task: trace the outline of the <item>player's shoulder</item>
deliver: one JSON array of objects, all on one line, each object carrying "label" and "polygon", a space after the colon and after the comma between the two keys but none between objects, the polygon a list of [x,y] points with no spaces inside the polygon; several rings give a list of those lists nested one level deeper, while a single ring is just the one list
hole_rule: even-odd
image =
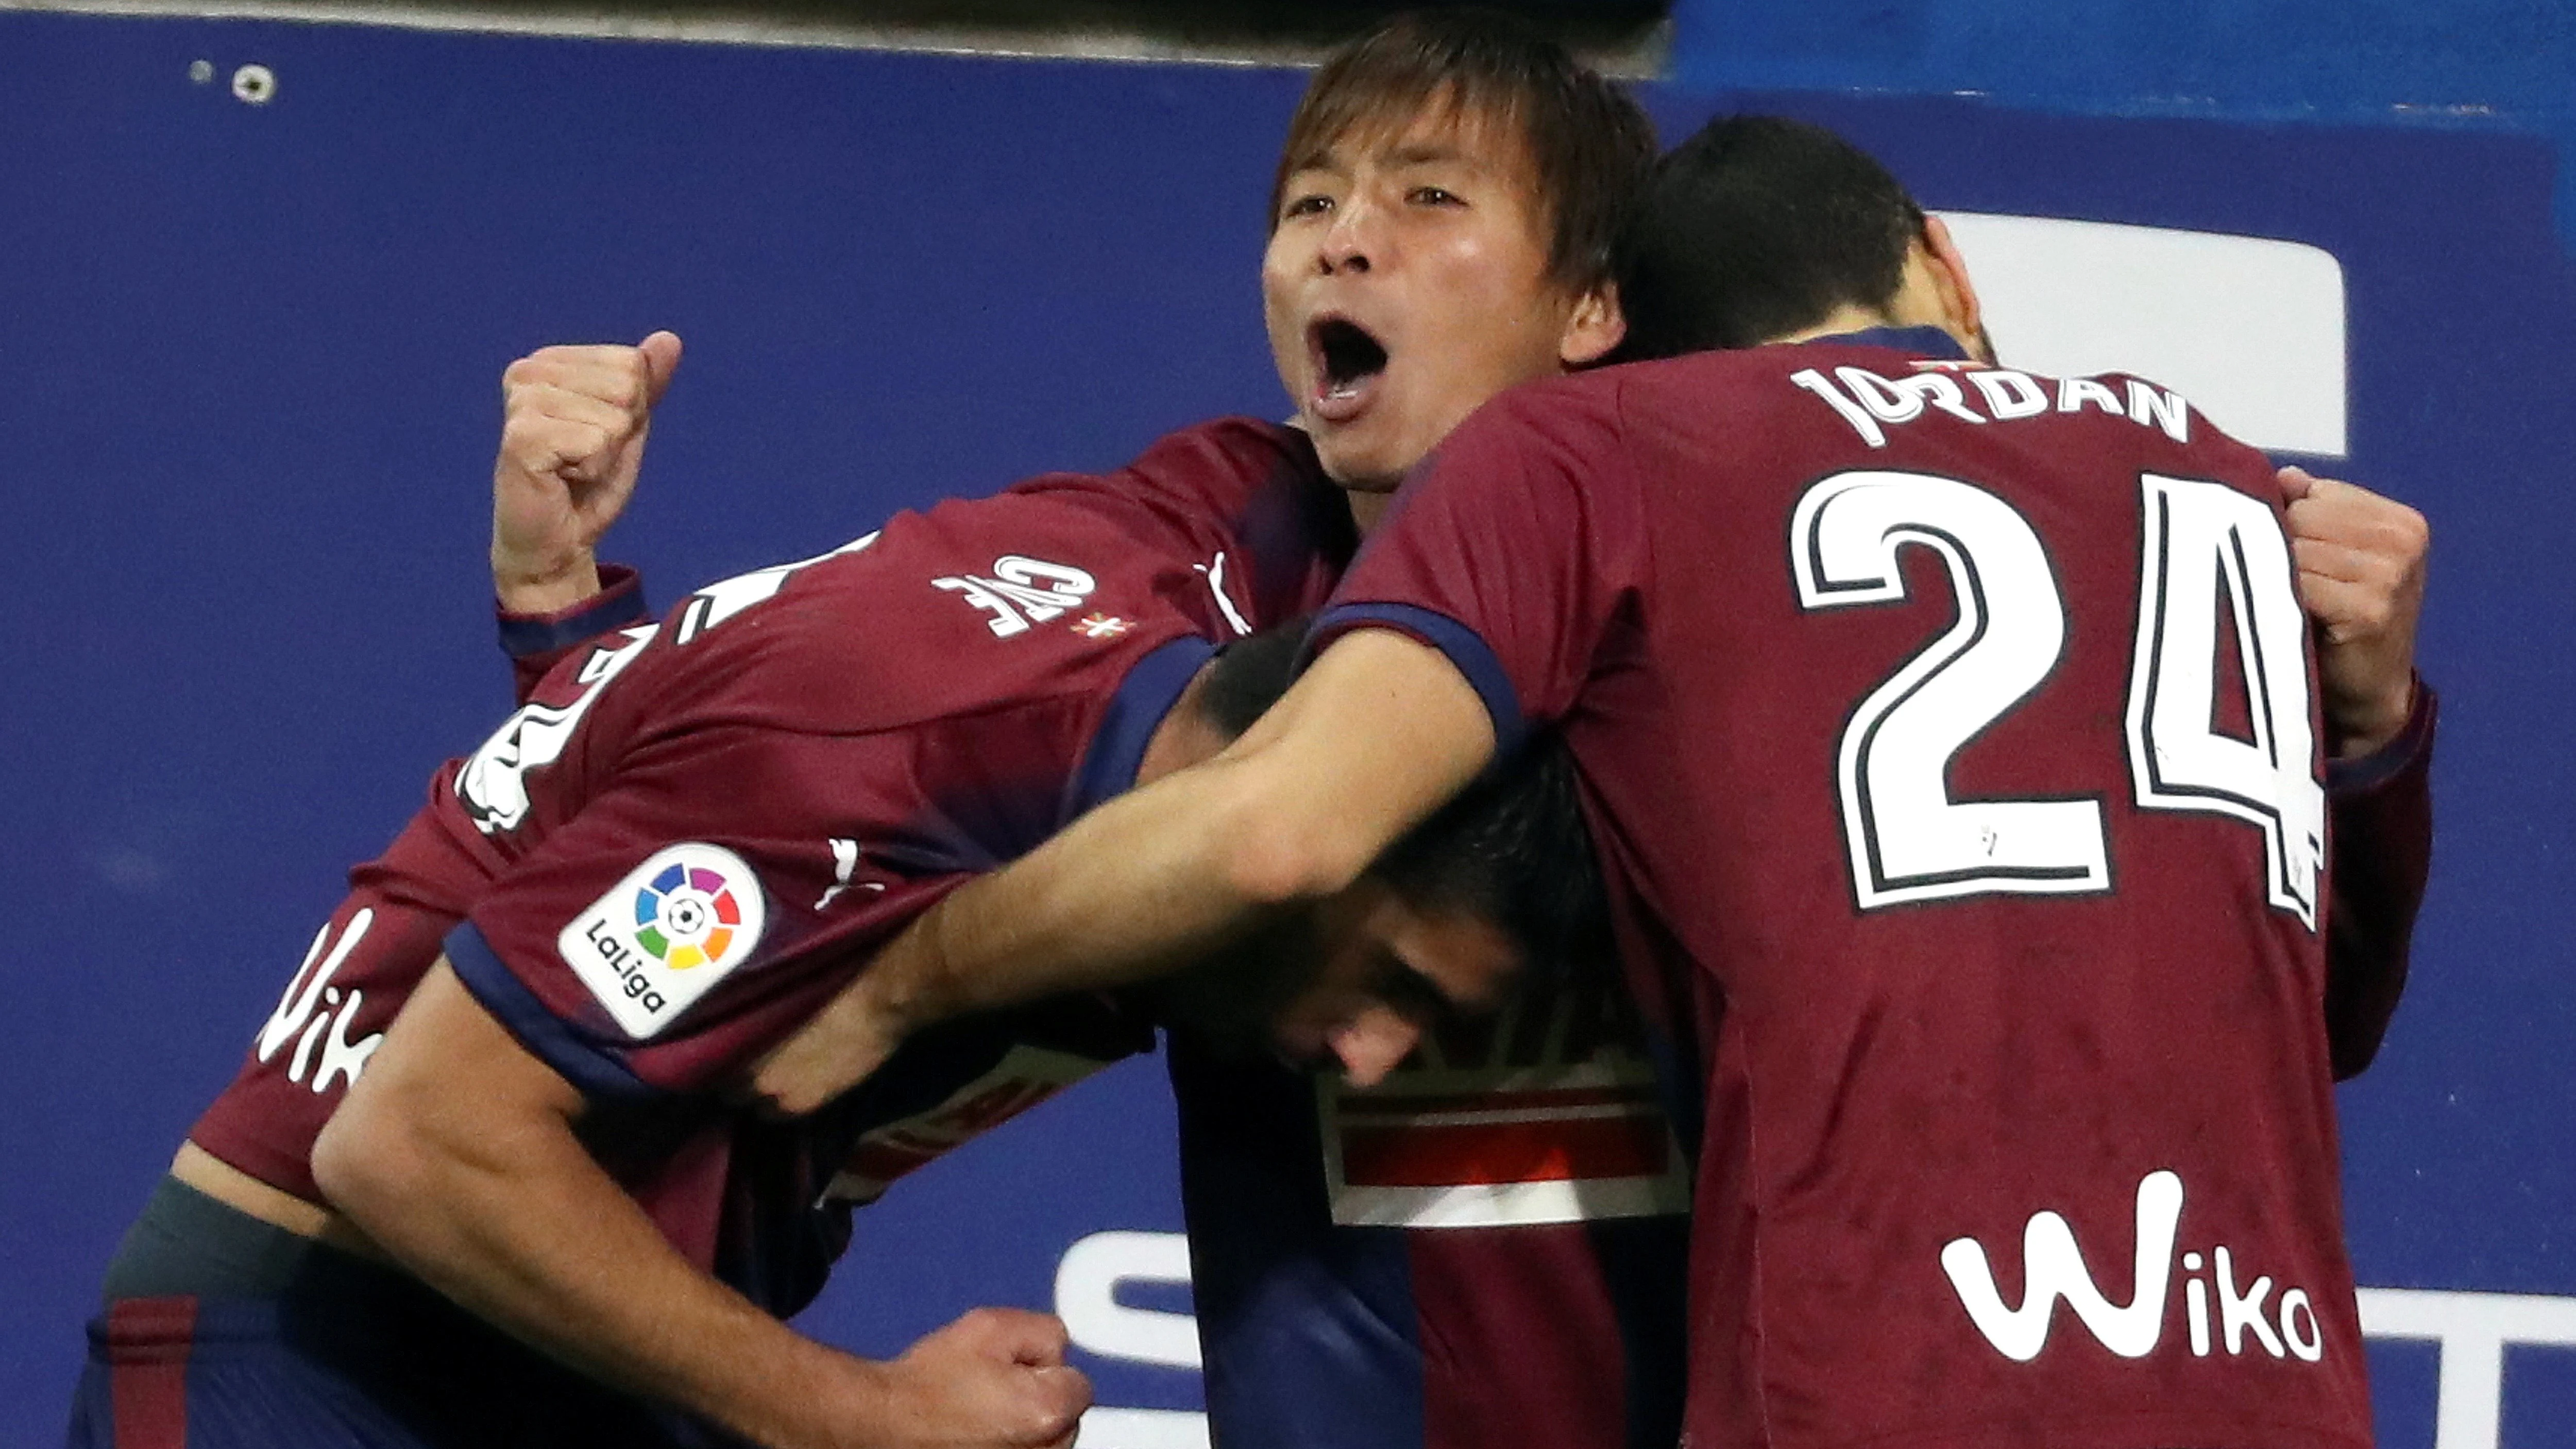
[{"label": "player's shoulder", "polygon": [[1136,502],[1175,501],[1228,513],[1265,488],[1312,484],[1329,486],[1309,438],[1295,427],[1248,417],[1228,416],[1189,426],[1161,436],[1126,464],[1102,473],[1054,472],[1027,479],[1006,491],[1017,494],[1088,493]]},{"label": "player's shoulder", "polygon": [[686,597],[665,616],[646,675],[696,723],[748,723],[807,733],[852,733],[1090,693],[1125,650],[1198,630],[1172,602],[1195,583],[1187,562],[1137,547],[1115,516],[1075,498],[1002,495],[897,514],[877,530],[834,551],[721,580]]}]

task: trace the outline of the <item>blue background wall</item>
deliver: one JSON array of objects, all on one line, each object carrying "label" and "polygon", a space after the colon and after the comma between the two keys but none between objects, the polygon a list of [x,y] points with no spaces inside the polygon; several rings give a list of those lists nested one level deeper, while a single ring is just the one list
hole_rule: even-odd
[{"label": "blue background wall", "polygon": [[[492,38],[372,30],[5,14],[0,21],[0,483],[15,548],[0,585],[0,880],[0,960],[19,1032],[0,1079],[0,1447],[55,1443],[98,1266],[194,1115],[229,1076],[353,863],[391,837],[438,758],[471,747],[509,706],[482,560],[500,367],[536,344],[680,331],[690,351],[657,425],[643,493],[611,552],[645,567],[655,598],[861,533],[893,508],[1055,467],[1113,465],[1162,430],[1220,412],[1281,410],[1259,333],[1254,275],[1272,152],[1302,78],[1285,72]],[[1843,76],[1708,72],[1652,95],[1669,137],[1726,101],[1824,120],[1884,157],[1934,207],[2089,218],[2297,239],[2334,252],[2348,284],[2353,474],[2426,510],[2438,541],[2424,658],[2445,694],[2441,851],[2409,1000],[2380,1065],[2343,1094],[2353,1248],[2365,1284],[2576,1296],[2576,962],[2576,790],[2553,727],[2571,716],[2569,397],[2561,339],[2576,329],[2576,278],[2551,220],[2558,147],[2544,132],[2067,113],[2053,102],[1715,91],[1717,83],[1844,84]],[[1098,1229],[1178,1227],[1160,1071],[1135,1063],[920,1175],[863,1218],[861,1244],[811,1326],[866,1351],[887,1351],[976,1300],[1044,1304],[1063,1248]],[[2518,1449],[2576,1445],[2576,1349],[2507,1354],[2502,1441]],[[2437,1354],[2429,1343],[2374,1348],[2385,1444],[2432,1445]],[[1097,1358],[1103,1402],[1184,1409],[1197,1401],[1188,1373]],[[225,81],[248,61],[275,70],[274,100],[238,102]]]}]

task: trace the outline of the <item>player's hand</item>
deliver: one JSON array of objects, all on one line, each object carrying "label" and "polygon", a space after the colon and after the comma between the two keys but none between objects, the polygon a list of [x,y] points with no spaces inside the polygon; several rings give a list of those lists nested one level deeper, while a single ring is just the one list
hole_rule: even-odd
[{"label": "player's hand", "polygon": [[1071,1444],[1092,1395],[1087,1377],[1065,1362],[1067,1332],[1055,1316],[1013,1309],[977,1308],[918,1342],[891,1364],[883,1443],[910,1449],[1063,1449]]},{"label": "player's hand", "polygon": [[511,364],[503,378],[504,421],[495,473],[491,561],[498,601],[512,612],[543,613],[575,604],[599,590],[594,546],[632,496],[653,410],[667,387],[681,355],[680,338],[663,330],[634,345],[549,346]]},{"label": "player's hand", "polygon": [[872,965],[804,1025],[755,1064],[742,1092],[766,1113],[789,1117],[809,1115],[867,1077],[893,1055],[907,1034],[908,1024],[882,995],[888,976],[875,968],[903,942],[900,936]]},{"label": "player's hand", "polygon": [[2415,509],[2347,482],[2317,478],[2293,466],[2280,471],[2301,600],[2317,629],[2322,703],[2331,755],[2345,759],[2365,755],[2391,742],[2403,728],[2413,705],[2415,638],[2422,602],[2430,529]]}]

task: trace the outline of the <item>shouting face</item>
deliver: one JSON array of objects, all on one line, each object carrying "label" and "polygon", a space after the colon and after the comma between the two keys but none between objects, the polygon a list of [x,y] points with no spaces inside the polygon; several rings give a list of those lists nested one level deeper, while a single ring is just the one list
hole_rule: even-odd
[{"label": "shouting face", "polygon": [[1574,294],[1549,276],[1549,221],[1516,127],[1436,102],[1399,123],[1358,126],[1291,164],[1262,269],[1265,313],[1276,366],[1328,472],[1345,487],[1372,494],[1391,491],[1409,469],[1476,406],[1508,386],[1593,360],[1615,345],[1621,332],[1616,307],[1599,294]]}]

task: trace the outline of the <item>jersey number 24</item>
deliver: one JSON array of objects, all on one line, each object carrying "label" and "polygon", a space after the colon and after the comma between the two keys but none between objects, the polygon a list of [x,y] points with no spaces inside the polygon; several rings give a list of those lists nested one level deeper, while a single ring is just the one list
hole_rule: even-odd
[{"label": "jersey number 24", "polygon": [[[1902,600],[1906,590],[1897,555],[1904,545],[1928,547],[1946,564],[1958,619],[1860,701],[1838,747],[1839,806],[1860,908],[1994,893],[2091,893],[2110,889],[2107,835],[2099,797],[1952,800],[1945,781],[1952,756],[2037,690],[2053,669],[2066,641],[2066,613],[2049,552],[2028,520],[1997,494],[1953,478],[1894,471],[1850,471],[1819,480],[1801,498],[1791,518],[1790,548],[1800,605],[1813,611]],[[2286,538],[2268,505],[2216,482],[2142,475],[2144,549],[2126,712],[2127,758],[2139,808],[2224,814],[2259,828],[2267,844],[2269,900],[2315,929],[2325,801],[2315,775],[2305,634]],[[2222,592],[2233,620],[2232,641],[2247,699],[2252,739],[2237,739],[2213,726],[2219,657],[2211,650]]]}]

